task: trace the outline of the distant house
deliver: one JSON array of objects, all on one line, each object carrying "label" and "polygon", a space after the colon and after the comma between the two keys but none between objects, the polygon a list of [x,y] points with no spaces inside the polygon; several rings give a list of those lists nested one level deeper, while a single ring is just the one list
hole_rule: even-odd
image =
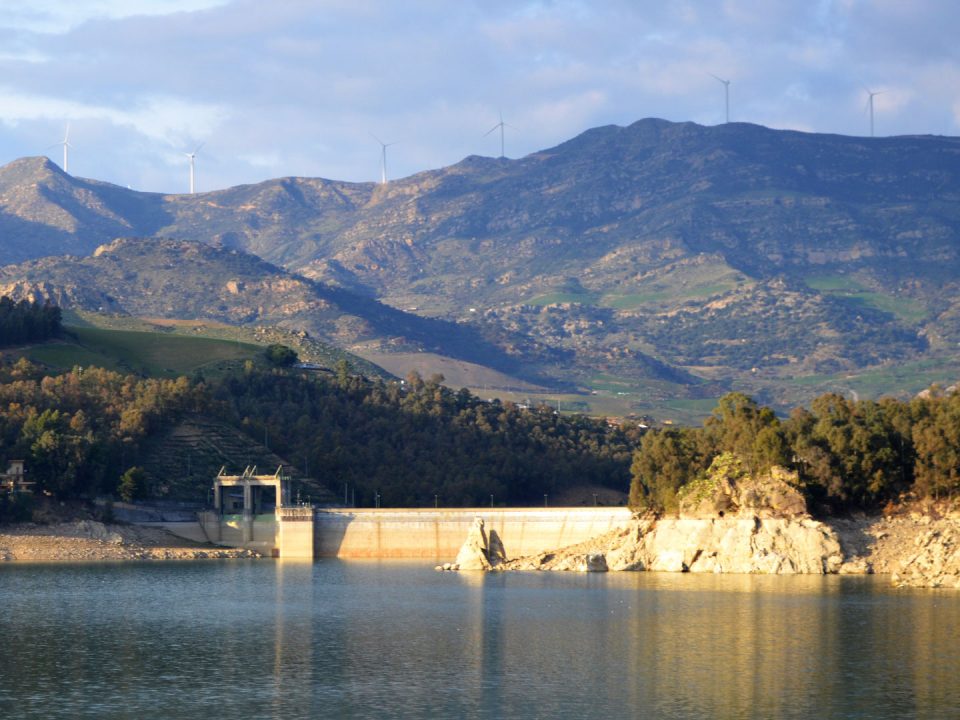
[{"label": "distant house", "polygon": [[0,492],[5,492],[9,494],[18,493],[31,493],[34,483],[26,480],[26,473],[23,460],[11,460],[6,472],[0,475]]}]

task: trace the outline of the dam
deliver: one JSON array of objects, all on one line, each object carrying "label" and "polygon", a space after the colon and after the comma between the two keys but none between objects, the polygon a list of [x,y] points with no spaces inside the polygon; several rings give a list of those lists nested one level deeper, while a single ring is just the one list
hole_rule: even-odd
[{"label": "dam", "polygon": [[451,560],[456,556],[476,517],[483,518],[487,531],[496,530],[509,557],[519,557],[556,549],[585,541],[614,529],[626,526],[632,514],[627,507],[488,508],[422,508],[402,509],[380,508],[314,508],[293,506],[259,514],[222,514],[209,511],[200,513],[197,522],[153,523],[184,537],[231,547],[245,547],[269,556],[284,558],[398,559]]},{"label": "dam", "polygon": [[573,507],[567,508],[369,509],[320,509],[315,516],[315,557],[426,559],[454,559],[476,518],[483,518],[487,532],[497,531],[509,557],[525,556],[582,542],[627,524],[632,514],[626,507]]},{"label": "dam", "polygon": [[271,557],[308,560],[312,558],[453,560],[477,518],[482,518],[488,532],[496,531],[509,557],[523,557],[580,543],[628,524],[632,514],[628,508],[594,506],[543,508],[355,508],[317,507],[291,502],[290,482],[280,466],[273,474],[258,474],[255,466],[246,468],[241,474],[231,475],[221,469],[213,484],[213,509],[198,512],[194,522],[161,522],[148,524],[163,527],[182,537],[229,547],[243,547]]}]

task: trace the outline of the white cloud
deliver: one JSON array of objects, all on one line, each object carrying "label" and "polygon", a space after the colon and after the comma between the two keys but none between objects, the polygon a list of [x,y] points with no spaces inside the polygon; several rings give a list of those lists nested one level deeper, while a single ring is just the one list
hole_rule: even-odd
[{"label": "white cloud", "polygon": [[369,133],[400,142],[390,149],[390,176],[396,177],[454,162],[469,154],[498,155],[499,138],[483,136],[500,113],[521,131],[507,137],[507,156],[516,157],[557,144],[588,128],[652,116],[714,124],[723,120],[723,89],[708,73],[731,79],[731,118],[779,127],[856,134],[866,133],[863,86],[890,91],[876,99],[878,133],[956,133],[960,125],[960,51],[951,36],[960,19],[960,5],[944,0],[915,0],[916,13],[894,0],[675,1],[499,0],[290,0],[268,3],[261,0],[5,0],[0,9],[0,119],[0,154],[10,159],[57,140],[65,118],[75,121],[78,168],[88,175],[158,190],[183,187],[181,151],[205,139],[202,187],[209,188],[292,174],[371,182],[379,176],[379,150]]},{"label": "white cloud", "polygon": [[124,110],[107,106],[90,105],[68,100],[24,94],[5,88],[0,88],[0,105],[3,109],[3,122],[14,126],[25,121],[38,120],[74,121],[85,120],[105,121],[114,125],[129,125],[148,138],[169,144],[176,144],[193,138],[209,136],[228,115],[222,107],[187,102],[179,98],[161,97],[144,98],[134,109]]},{"label": "white cloud", "polygon": [[0,13],[0,28],[10,28],[42,33],[63,33],[87,21],[97,19],[118,19],[135,16],[158,16],[181,12],[192,12],[225,5],[231,0],[4,0]]}]

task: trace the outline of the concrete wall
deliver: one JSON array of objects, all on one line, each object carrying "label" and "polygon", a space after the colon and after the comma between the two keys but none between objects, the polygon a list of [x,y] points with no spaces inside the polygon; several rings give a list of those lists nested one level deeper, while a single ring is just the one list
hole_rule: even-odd
[{"label": "concrete wall", "polygon": [[223,516],[223,523],[215,513],[205,514],[206,523],[148,523],[166,528],[181,536],[222,545],[255,549],[269,556],[276,547],[281,557],[306,559],[312,557],[423,559],[451,561],[455,558],[475,518],[483,517],[488,535],[492,529],[499,535],[509,558],[529,555],[585,541],[626,524],[631,515],[626,508],[579,507],[575,508],[373,509],[318,509],[313,521],[276,522],[272,516],[259,516],[245,528],[242,516]]},{"label": "concrete wall", "polygon": [[242,515],[227,515],[221,516],[217,513],[208,511],[198,514],[198,521],[193,523],[151,523],[151,525],[161,526],[180,536],[229,547],[242,547],[257,551],[270,557],[278,546],[278,523],[274,514],[253,516],[245,519]]},{"label": "concrete wall", "polygon": [[363,558],[393,558],[453,560],[462,545],[475,517],[483,518],[488,535],[494,529],[500,536],[508,557],[529,555],[585,541],[626,524],[631,512],[625,508],[588,507],[584,508],[434,509],[342,509],[326,509],[317,512],[315,526],[317,557]]},{"label": "concrete wall", "polygon": [[284,521],[279,524],[279,537],[278,541],[279,557],[287,559],[313,560],[315,555],[315,538],[314,523],[310,521]]},{"label": "concrete wall", "polygon": [[200,543],[204,543],[211,542],[212,538],[208,537],[201,523],[197,520],[188,522],[141,522],[137,524],[148,527],[156,527],[164,529],[179,537]]}]

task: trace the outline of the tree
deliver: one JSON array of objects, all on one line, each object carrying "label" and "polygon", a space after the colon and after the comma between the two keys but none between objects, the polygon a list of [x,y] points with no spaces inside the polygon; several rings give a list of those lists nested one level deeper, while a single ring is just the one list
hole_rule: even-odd
[{"label": "tree", "polygon": [[264,353],[268,363],[276,367],[288,367],[294,365],[298,360],[298,356],[296,352],[287,346],[280,344],[271,344],[265,349]]},{"label": "tree", "polygon": [[721,397],[699,436],[701,443],[701,454],[706,458],[711,458],[721,453],[728,452],[736,454],[752,473],[758,473],[769,469],[772,465],[781,464],[786,461],[786,444],[780,427],[780,423],[772,409],[760,406],[751,398],[739,392],[732,392]]},{"label": "tree", "polygon": [[144,496],[146,491],[146,474],[143,468],[134,466],[130,468],[122,475],[118,486],[117,491],[122,500],[126,502],[131,502]]},{"label": "tree", "polygon": [[700,467],[691,432],[678,429],[666,429],[645,434],[638,449],[634,452],[631,467],[631,481],[629,501],[631,507],[638,509],[648,508],[657,511],[671,511],[677,509],[677,489],[691,480]]}]

